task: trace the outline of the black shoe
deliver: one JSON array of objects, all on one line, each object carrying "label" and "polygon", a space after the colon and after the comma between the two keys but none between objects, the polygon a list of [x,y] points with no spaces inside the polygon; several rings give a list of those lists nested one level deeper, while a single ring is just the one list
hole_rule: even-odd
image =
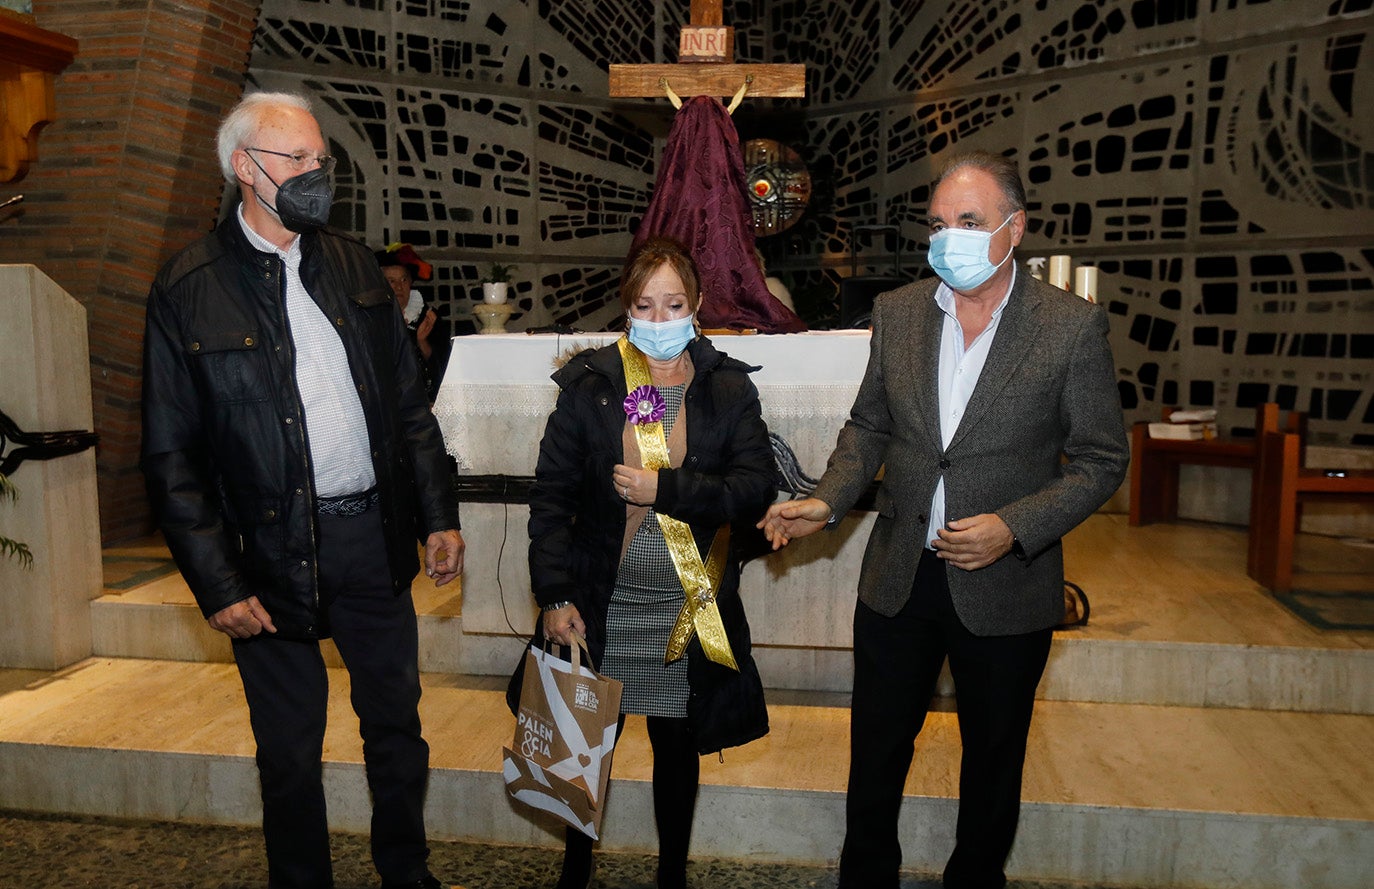
[{"label": "black shoe", "polygon": [[686,877],[684,872],[679,872],[669,873],[659,872],[656,877],[656,889],[687,889],[687,885]]},{"label": "black shoe", "polygon": [[589,859],[585,862],[565,862],[555,889],[591,889],[595,867],[593,860]]},{"label": "black shoe", "polygon": [[446,889],[438,879],[431,875],[427,875],[424,877],[413,881],[401,882],[384,882],[381,889]]}]

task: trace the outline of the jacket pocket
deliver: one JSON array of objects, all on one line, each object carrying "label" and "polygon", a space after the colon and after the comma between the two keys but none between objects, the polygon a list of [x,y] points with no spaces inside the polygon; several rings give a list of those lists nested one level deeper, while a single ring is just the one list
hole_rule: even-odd
[{"label": "jacket pocket", "polygon": [[283,503],[281,498],[270,496],[240,496],[231,494],[229,506],[233,514],[233,523],[241,536],[242,549],[246,559],[245,567],[255,579],[265,579],[281,574],[281,561],[285,556],[289,529],[283,515]]},{"label": "jacket pocket", "polygon": [[393,302],[394,294],[389,289],[370,287],[363,290],[350,294],[349,299],[357,305],[363,308],[371,308]]},{"label": "jacket pocket", "polygon": [[240,531],[245,533],[250,529],[263,526],[278,525],[283,522],[283,499],[276,496],[264,496],[229,492],[225,498],[230,520]]},{"label": "jacket pocket", "polygon": [[260,339],[256,330],[235,330],[198,333],[191,332],[183,345],[194,372],[202,383],[201,389],[216,403],[228,403],[266,400],[269,396],[265,370],[262,366]]}]

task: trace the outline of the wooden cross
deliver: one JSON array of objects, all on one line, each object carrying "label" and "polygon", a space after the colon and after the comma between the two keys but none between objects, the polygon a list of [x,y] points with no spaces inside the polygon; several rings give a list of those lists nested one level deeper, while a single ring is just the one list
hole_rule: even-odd
[{"label": "wooden cross", "polygon": [[805,97],[805,66],[801,64],[734,64],[734,28],[723,25],[723,0],[691,0],[689,25],[684,27],[680,36],[679,61],[674,64],[610,64],[608,94],[612,97],[658,97],[675,94],[684,98],[698,95],[727,96],[739,94],[747,84],[747,95],[762,97]]}]

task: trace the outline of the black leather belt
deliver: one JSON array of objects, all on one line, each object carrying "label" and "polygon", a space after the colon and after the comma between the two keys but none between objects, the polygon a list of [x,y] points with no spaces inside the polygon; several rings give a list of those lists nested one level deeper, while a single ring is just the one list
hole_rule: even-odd
[{"label": "black leather belt", "polygon": [[322,497],[317,499],[316,510],[320,515],[339,516],[353,516],[360,515],[377,506],[380,501],[380,495],[378,489],[374,488],[365,492],[334,497]]}]

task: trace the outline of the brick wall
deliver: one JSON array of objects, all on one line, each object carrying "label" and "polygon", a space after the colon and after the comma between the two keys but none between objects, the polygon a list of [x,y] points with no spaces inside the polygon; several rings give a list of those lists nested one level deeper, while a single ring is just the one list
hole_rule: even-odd
[{"label": "brick wall", "polygon": [[151,522],[138,463],[143,306],[153,275],[169,255],[207,231],[216,220],[223,184],[212,144],[218,121],[241,94],[261,0],[33,0],[36,24],[79,40],[77,59],[56,79],[57,121],[40,134],[38,159],[24,180],[6,189],[26,194],[22,210],[0,222],[0,262],[33,262],[87,308],[95,422],[101,440],[97,458],[102,536],[106,542],[148,532]]}]

